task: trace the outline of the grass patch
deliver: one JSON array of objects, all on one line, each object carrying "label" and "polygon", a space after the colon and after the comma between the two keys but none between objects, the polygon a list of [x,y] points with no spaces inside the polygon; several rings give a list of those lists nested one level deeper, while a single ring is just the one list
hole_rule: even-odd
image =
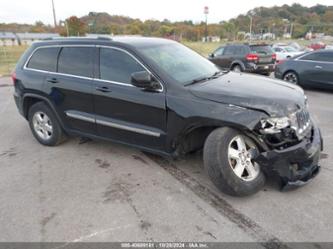
[{"label": "grass patch", "polygon": [[9,75],[13,70],[18,60],[23,53],[28,47],[29,46],[1,46],[0,49],[0,75]]},{"label": "grass patch", "polygon": [[199,53],[205,57],[206,57],[213,52],[220,46],[224,44],[222,43],[213,43],[195,42],[183,42],[184,45],[194,50]]}]

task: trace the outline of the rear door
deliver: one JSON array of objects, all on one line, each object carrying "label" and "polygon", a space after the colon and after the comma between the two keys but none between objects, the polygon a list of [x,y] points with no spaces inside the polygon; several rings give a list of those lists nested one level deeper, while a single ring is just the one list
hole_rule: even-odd
[{"label": "rear door", "polygon": [[49,72],[46,79],[45,89],[54,103],[60,115],[66,126],[70,129],[86,133],[95,133],[95,121],[93,112],[92,89],[95,54],[95,47],[93,46],[86,47],[86,46],[63,46],[59,48],[57,68],[56,72]]},{"label": "rear door", "polygon": [[167,117],[165,92],[161,83],[159,91],[148,91],[135,87],[131,83],[131,74],[135,72],[148,71],[144,65],[135,57],[127,51],[120,48],[112,47],[101,47],[99,50],[99,63],[98,78],[94,83],[94,109],[96,116],[97,130],[99,135],[105,137],[126,143],[157,149],[164,149],[165,146]]}]

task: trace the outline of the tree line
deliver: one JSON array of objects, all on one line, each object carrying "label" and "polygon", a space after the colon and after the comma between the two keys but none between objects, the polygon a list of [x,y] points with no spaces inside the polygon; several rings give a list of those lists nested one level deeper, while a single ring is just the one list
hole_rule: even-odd
[{"label": "tree line", "polygon": [[[102,12],[90,12],[88,15],[81,17],[72,16],[63,21],[55,28],[49,25],[46,25],[39,21],[33,25],[12,23],[8,24],[0,23],[0,31],[23,32],[57,32],[64,36],[81,36],[90,33],[121,35],[141,35],[146,36],[169,37],[175,39],[183,39],[191,41],[200,41],[205,34],[205,24],[203,21],[199,23],[194,23],[190,20],[179,22],[172,22],[166,19],[162,21],[154,20],[141,21],[141,20],[123,16],[111,15]],[[281,36],[285,33],[291,34],[293,38],[298,38],[303,37],[309,31],[333,35],[333,6],[318,5],[311,7],[305,7],[299,4],[276,6],[271,8],[261,7],[255,8],[230,20],[208,25],[208,35],[213,36],[217,36],[223,39],[232,40],[243,39],[244,34],[250,31],[250,23],[252,18],[252,32],[257,34],[272,33],[277,36]]]}]

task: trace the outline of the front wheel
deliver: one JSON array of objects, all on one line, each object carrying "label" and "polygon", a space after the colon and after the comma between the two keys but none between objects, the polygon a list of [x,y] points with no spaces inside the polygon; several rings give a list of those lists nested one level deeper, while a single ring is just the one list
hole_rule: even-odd
[{"label": "front wheel", "polygon": [[265,185],[265,177],[259,165],[252,160],[253,151],[258,150],[255,144],[251,139],[240,132],[231,128],[223,127],[215,130],[209,135],[205,143],[204,150],[204,164],[207,172],[213,183],[224,193],[234,196],[245,196],[253,194],[259,191]]},{"label": "front wheel", "polygon": [[283,77],[283,80],[289,82],[293,84],[299,84],[299,81],[298,76],[295,72],[291,71],[287,72]]}]

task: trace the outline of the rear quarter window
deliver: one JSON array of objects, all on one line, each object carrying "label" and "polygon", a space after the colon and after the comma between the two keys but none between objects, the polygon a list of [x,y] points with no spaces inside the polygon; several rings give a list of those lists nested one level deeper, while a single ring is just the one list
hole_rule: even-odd
[{"label": "rear quarter window", "polygon": [[45,71],[56,72],[57,60],[57,58],[60,48],[56,47],[49,47],[45,48],[41,47],[36,50],[33,53],[29,61],[28,62],[26,67],[31,69],[35,69]]}]

